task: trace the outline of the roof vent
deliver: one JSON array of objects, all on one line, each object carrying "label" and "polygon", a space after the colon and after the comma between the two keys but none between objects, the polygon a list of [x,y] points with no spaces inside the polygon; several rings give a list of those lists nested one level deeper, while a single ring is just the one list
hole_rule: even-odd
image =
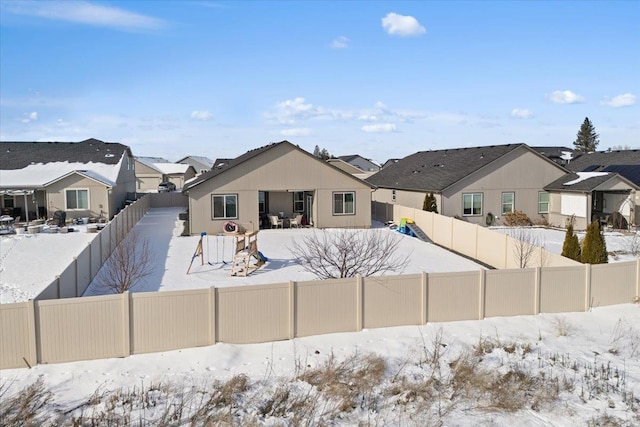
[{"label": "roof vent", "polygon": [[111,158],[114,157],[114,154],[110,153],[109,153],[105,154],[106,159],[107,158]]}]

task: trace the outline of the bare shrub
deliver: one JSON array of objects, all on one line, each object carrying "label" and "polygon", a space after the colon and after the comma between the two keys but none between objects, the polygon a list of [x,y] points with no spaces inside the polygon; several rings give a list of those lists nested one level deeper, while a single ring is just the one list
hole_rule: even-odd
[{"label": "bare shrub", "polygon": [[43,409],[47,406],[52,398],[52,393],[45,388],[43,379],[40,376],[36,381],[19,392],[9,396],[10,383],[3,382],[0,386],[0,424],[8,426],[35,426],[43,424],[46,417],[43,413]]},{"label": "bare shrub", "polygon": [[384,359],[377,355],[353,355],[339,363],[332,354],[324,365],[307,371],[297,378],[314,386],[325,396],[338,402],[337,408],[340,412],[351,411],[357,407],[359,401],[362,409],[370,409],[370,405],[375,404],[374,388],[380,385],[386,369]]},{"label": "bare shrub", "polygon": [[[536,251],[540,251],[541,240],[538,236],[532,229],[519,227],[509,230],[508,235],[516,240],[516,241],[513,247],[513,254],[518,264],[519,268],[526,268],[531,266],[535,260]],[[542,258],[540,261],[545,262]]]},{"label": "bare shrub", "polygon": [[568,336],[572,334],[574,329],[570,322],[566,318],[562,316],[556,316],[553,321],[553,325],[555,330],[558,337],[564,336]]},{"label": "bare shrub", "polygon": [[636,257],[640,255],[640,235],[636,232],[629,237],[629,238],[625,240],[626,244],[626,248],[625,248],[628,253]]},{"label": "bare shrub", "polygon": [[110,292],[115,293],[123,293],[130,290],[137,285],[139,281],[151,274],[153,270],[152,256],[148,241],[146,239],[140,238],[136,231],[132,230],[122,242],[116,247],[111,255],[101,269],[96,279],[97,286]]},{"label": "bare shrub", "polygon": [[391,233],[383,233],[378,230],[342,230],[334,232],[317,231],[303,238],[301,242],[294,240],[290,251],[304,269],[314,274],[321,279],[356,277],[356,275],[367,276],[398,271],[403,267],[405,259],[399,257],[396,253],[401,240],[399,236]]},{"label": "bare shrub", "polygon": [[612,333],[611,346],[608,351],[613,354],[618,354],[625,349],[628,354],[628,356],[632,358],[640,356],[640,330],[634,323],[629,321],[625,318],[622,318],[617,321]]},{"label": "bare shrub", "polygon": [[214,385],[212,390],[205,389],[200,392],[202,397],[201,402],[195,412],[190,418],[191,425],[235,425],[234,419],[235,411],[240,407],[240,400],[244,392],[248,391],[249,385],[249,379],[245,374],[239,374],[224,382],[217,381]]},{"label": "bare shrub", "polygon": [[531,226],[532,222],[530,218],[522,211],[516,210],[517,211],[507,213],[504,217],[504,224],[508,226],[516,227],[527,226]]}]

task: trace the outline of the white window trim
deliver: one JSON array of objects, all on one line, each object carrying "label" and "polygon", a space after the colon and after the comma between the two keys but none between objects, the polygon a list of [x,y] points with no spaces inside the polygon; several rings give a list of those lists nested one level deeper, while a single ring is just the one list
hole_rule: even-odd
[{"label": "white window trim", "polygon": [[[303,191],[295,191],[297,192],[293,192],[293,212],[298,213],[300,213],[304,212],[305,198],[304,196],[305,192]],[[296,209],[296,203],[298,203],[302,205],[302,209]],[[296,194],[301,194],[302,196],[300,200],[296,200]]]},{"label": "white window trim", "polygon": [[[504,215],[515,211],[515,192],[511,191],[509,192],[502,192],[501,195],[501,214]],[[512,200],[510,203],[511,207],[511,211],[507,212],[504,208],[505,208],[505,204],[504,197],[507,193],[512,195]]]},{"label": "white window trim", "polygon": [[[483,193],[482,192],[479,192],[475,193],[463,193],[462,196],[462,216],[467,217],[479,217],[483,215],[484,207]],[[465,196],[471,196],[471,214],[465,214],[464,211],[464,202]],[[473,213],[474,200],[476,196],[480,196],[480,213],[476,214]]]},{"label": "white window trim", "polygon": [[[237,193],[230,193],[228,194],[211,194],[211,214],[212,220],[220,220],[239,219],[239,209],[238,202],[239,198]],[[224,212],[224,217],[215,217],[214,201],[216,197],[224,197],[225,199],[223,204]],[[226,197],[235,197],[236,205],[236,215],[232,217],[227,216],[226,209]]]},{"label": "white window trim", "polygon": [[[356,215],[356,191],[337,191],[332,193],[332,211],[334,216]],[[346,194],[353,194],[353,212],[349,213],[350,212],[344,212],[346,204],[344,198]],[[341,194],[343,201],[343,213],[336,213],[335,197],[337,194]]]},{"label": "white window trim", "polygon": [[[538,194],[538,213],[541,214],[548,214],[550,210],[550,194],[549,192],[539,191]],[[543,202],[547,204],[547,210],[545,211],[540,210],[540,206],[542,202],[541,202],[540,198],[541,194],[547,194],[548,196],[547,201],[545,202]]]},{"label": "white window trim", "polygon": [[[65,211],[85,211],[90,210],[91,204],[91,196],[90,192],[88,188],[68,188],[64,189],[64,201]],[[77,201],[77,191],[86,191],[87,193],[87,207],[85,208],[69,208],[68,205],[67,195],[67,191],[75,191],[76,193],[76,203]]]}]

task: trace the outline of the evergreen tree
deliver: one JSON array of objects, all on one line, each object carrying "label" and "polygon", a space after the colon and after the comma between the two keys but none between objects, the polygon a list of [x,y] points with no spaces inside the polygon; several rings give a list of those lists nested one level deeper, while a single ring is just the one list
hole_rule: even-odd
[{"label": "evergreen tree", "polygon": [[581,262],[581,250],[579,241],[577,236],[574,234],[573,223],[570,223],[567,229],[563,246],[562,252],[562,256]]},{"label": "evergreen tree", "polygon": [[599,135],[595,132],[595,128],[587,116],[579,129],[576,139],[573,143],[576,152],[595,152],[599,143]]},{"label": "evergreen tree", "polygon": [[324,148],[320,151],[320,156],[319,156],[321,159],[326,161],[327,160],[331,157],[328,151]]},{"label": "evergreen tree", "polygon": [[596,220],[589,225],[584,239],[582,245],[581,261],[584,263],[593,264],[600,264],[608,262],[608,254],[604,237],[600,230],[599,222]]},{"label": "evergreen tree", "polygon": [[318,145],[315,145],[314,152],[313,150],[313,155],[316,157],[321,157],[320,154],[320,149]]},{"label": "evergreen tree", "polygon": [[437,202],[435,197],[432,192],[425,194],[425,198],[423,204],[423,210],[431,212],[438,213],[437,206]]}]

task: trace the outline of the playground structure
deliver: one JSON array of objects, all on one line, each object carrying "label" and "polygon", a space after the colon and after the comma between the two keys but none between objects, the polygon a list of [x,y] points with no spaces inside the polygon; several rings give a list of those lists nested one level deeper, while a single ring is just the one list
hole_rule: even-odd
[{"label": "playground structure", "polygon": [[[202,232],[188,269],[186,274],[189,274],[194,261],[196,258],[200,257],[202,266],[205,262],[204,249],[205,237],[206,239],[207,264],[211,265],[221,263],[225,265],[231,264],[231,276],[246,276],[261,267],[268,260],[262,253],[258,251],[257,240],[258,230],[246,233],[238,231],[237,227],[235,232],[231,232],[227,231],[216,236],[216,259],[215,263],[210,261],[211,252],[209,249],[209,240],[206,232]],[[225,243],[227,235],[234,237],[234,253],[233,258],[230,262],[224,261],[225,251]],[[220,256],[220,241],[219,237],[222,237],[222,256],[219,262]],[[253,265],[252,262],[253,257],[256,261]]]},{"label": "playground structure", "polygon": [[403,234],[406,234],[419,239],[428,243],[430,240],[424,231],[419,227],[415,223],[412,219],[408,218],[401,218],[400,225],[398,228],[398,231]]}]

